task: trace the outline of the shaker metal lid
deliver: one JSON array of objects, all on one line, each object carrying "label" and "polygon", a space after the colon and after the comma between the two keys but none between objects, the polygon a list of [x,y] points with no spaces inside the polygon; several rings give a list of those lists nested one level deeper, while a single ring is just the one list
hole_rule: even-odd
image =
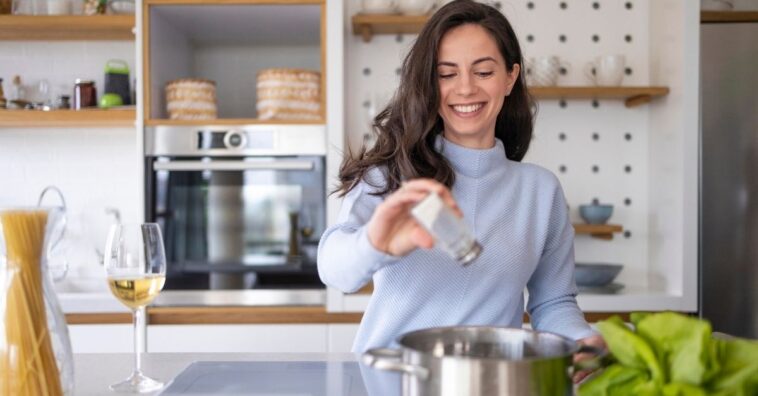
[{"label": "shaker metal lid", "polygon": [[93,84],[96,82],[93,80],[79,79],[75,79],[75,84]]}]

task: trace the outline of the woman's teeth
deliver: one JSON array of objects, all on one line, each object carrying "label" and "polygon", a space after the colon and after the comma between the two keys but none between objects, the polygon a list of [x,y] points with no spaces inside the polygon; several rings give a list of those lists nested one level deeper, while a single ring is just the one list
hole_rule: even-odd
[{"label": "woman's teeth", "polygon": [[482,108],[484,104],[480,103],[479,104],[467,105],[456,105],[452,106],[455,111],[461,113],[471,113],[476,111]]}]

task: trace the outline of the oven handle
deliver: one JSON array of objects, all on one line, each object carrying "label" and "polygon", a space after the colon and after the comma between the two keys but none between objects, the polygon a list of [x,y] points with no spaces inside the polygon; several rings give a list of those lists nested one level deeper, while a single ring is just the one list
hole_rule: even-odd
[{"label": "oven handle", "polygon": [[180,161],[153,161],[153,170],[180,171],[234,171],[257,170],[313,170],[314,166],[313,161],[297,160],[265,161],[258,161],[254,162],[230,160],[220,161],[197,161],[184,160]]}]

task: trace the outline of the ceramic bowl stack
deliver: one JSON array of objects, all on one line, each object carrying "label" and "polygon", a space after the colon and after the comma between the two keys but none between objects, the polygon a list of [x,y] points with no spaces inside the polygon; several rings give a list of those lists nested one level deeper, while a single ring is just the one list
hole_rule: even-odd
[{"label": "ceramic bowl stack", "polygon": [[321,119],[321,104],[320,73],[315,71],[298,69],[287,69],[278,68],[274,69],[265,69],[260,71],[257,76],[257,100],[256,107],[259,119],[266,120],[311,120],[315,121]]},{"label": "ceramic bowl stack", "polygon": [[166,96],[167,110],[170,119],[187,119],[191,120],[200,119],[213,119],[217,118],[216,93],[215,81],[200,79],[180,79],[171,81],[166,86]]}]

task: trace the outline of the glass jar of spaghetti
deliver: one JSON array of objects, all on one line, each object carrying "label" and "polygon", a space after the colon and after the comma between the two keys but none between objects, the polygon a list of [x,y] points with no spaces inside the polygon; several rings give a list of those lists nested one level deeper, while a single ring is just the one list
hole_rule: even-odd
[{"label": "glass jar of spaghetti", "polygon": [[37,395],[51,395],[56,396],[73,394],[73,358],[67,326],[48,274],[47,264],[50,241],[56,241],[63,231],[62,212],[57,208],[0,209],[0,310],[3,314],[0,323],[0,395],[28,396]]}]

